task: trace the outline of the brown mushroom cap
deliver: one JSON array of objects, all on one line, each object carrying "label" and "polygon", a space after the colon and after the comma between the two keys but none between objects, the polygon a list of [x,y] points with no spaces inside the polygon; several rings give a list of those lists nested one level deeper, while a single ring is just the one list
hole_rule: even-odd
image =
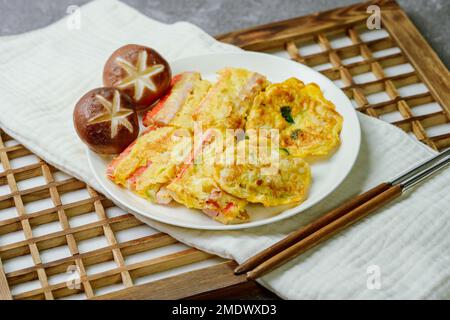
[{"label": "brown mushroom cap", "polygon": [[136,139],[139,133],[139,124],[137,114],[133,105],[129,97],[114,88],[98,88],[90,91],[83,96],[76,104],[73,115],[74,126],[80,139],[94,151],[98,153],[109,154],[116,154],[121,152],[131,143]]},{"label": "brown mushroom cap", "polygon": [[103,82],[106,87],[116,87],[130,97],[135,105],[137,110],[141,110],[150,106],[162,96],[170,86],[171,78],[171,70],[167,61],[156,51],[150,48],[143,46],[130,44],[117,49],[109,58],[104,66],[103,77]]}]

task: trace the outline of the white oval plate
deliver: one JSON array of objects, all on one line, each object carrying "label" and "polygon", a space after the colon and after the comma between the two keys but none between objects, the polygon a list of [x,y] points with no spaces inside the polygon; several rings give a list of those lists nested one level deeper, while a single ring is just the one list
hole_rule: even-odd
[{"label": "white oval plate", "polygon": [[136,214],[169,224],[189,228],[215,230],[227,230],[240,229],[259,226],[277,221],[293,216],[317,203],[333,191],[344,179],[350,171],[358,155],[360,144],[360,127],[356,112],[346,95],[332,82],[324,76],[307,66],[286,59],[266,54],[249,52],[235,53],[212,54],[190,57],[171,62],[171,67],[174,75],[186,71],[199,71],[205,79],[212,80],[216,79],[215,71],[225,67],[239,67],[258,72],[266,76],[272,82],[280,82],[291,77],[297,77],[306,83],[315,82],[320,86],[324,93],[325,97],[334,103],[338,112],[343,116],[344,120],[341,135],[341,146],[331,157],[324,161],[317,162],[311,165],[313,179],[308,198],[298,206],[290,208],[284,207],[265,208],[261,205],[248,205],[248,212],[251,218],[251,222],[235,225],[223,225],[209,218],[199,210],[189,209],[177,204],[166,206],[153,204],[129,191],[114,184],[106,177],[106,169],[111,159],[88,150],[88,157],[90,166],[96,178],[109,197]]}]

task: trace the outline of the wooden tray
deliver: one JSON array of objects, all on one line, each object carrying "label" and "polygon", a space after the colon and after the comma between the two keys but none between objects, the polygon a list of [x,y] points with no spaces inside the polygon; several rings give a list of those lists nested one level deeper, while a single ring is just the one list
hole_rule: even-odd
[{"label": "wooden tray", "polygon": [[[114,206],[110,201],[81,182],[57,170],[34,155],[2,131],[0,137],[0,211],[0,299],[53,299],[66,298],[119,299],[174,299],[191,297],[210,298],[247,291],[262,290],[253,282],[247,282],[244,276],[234,276],[232,270],[235,264],[181,244],[171,237],[144,225],[131,215]],[[304,63],[318,70],[338,84],[355,104],[355,108],[371,116],[388,121],[401,128],[432,148],[438,150],[450,146],[450,79],[449,72],[398,5],[391,0],[379,0],[217,36],[219,40],[250,50],[265,51]],[[382,30],[367,30],[367,8],[371,3],[381,7]]]}]

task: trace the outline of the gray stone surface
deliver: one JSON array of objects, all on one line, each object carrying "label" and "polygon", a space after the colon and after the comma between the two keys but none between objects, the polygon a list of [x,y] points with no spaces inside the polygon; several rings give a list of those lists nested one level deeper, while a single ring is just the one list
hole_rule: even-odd
[{"label": "gray stone surface", "polygon": [[[146,15],[155,19],[169,23],[181,20],[189,21],[199,26],[212,35],[218,34],[242,28],[308,14],[315,12],[359,2],[358,0],[148,0],[122,0]],[[48,25],[66,15],[66,8],[70,5],[81,5],[89,1],[87,0],[0,0],[0,35],[18,34]],[[450,0],[397,0],[407,13],[447,66],[450,66],[450,18]]]}]

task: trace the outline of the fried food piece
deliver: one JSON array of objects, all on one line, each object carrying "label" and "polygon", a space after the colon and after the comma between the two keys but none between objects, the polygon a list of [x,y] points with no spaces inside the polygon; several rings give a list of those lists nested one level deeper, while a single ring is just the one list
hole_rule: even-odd
[{"label": "fried food piece", "polygon": [[175,76],[172,80],[171,88],[167,94],[161,99],[155,107],[146,114],[143,120],[143,125],[148,126],[156,124],[161,125],[169,125],[193,130],[193,125],[192,114],[200,102],[206,95],[211,86],[210,82],[206,80],[202,80],[199,72],[185,72]]},{"label": "fried food piece", "polygon": [[268,86],[265,91],[258,95],[249,114],[246,125],[246,129],[272,128],[280,130],[280,146],[287,149],[291,155],[304,157],[310,155],[322,156],[328,154],[341,143],[339,135],[342,128],[343,118],[335,109],[334,105],[323,97],[323,93],[317,85],[313,83],[306,85],[301,81],[295,78],[291,78],[283,82]]},{"label": "fried food piece", "polygon": [[245,124],[245,119],[252,104],[254,99],[268,84],[268,82],[265,77],[255,72],[237,68],[225,68],[218,72],[219,77],[217,82],[213,85],[194,112],[192,117],[196,121],[201,122],[204,128],[231,129],[243,129]]},{"label": "fried food piece", "polygon": [[[252,142],[246,139],[239,142],[236,149],[236,156],[234,162],[221,161],[215,164],[214,179],[223,190],[237,197],[245,199],[250,202],[255,203],[261,203],[265,206],[274,206],[286,204],[297,203],[305,199],[311,183],[311,174],[309,165],[301,158],[286,154],[283,150],[272,148],[269,143],[265,144],[270,149],[266,150],[262,150],[262,145],[252,144]],[[262,156],[263,151],[268,157]]]},{"label": "fried food piece", "polygon": [[180,159],[184,159],[190,151],[192,139],[188,131],[183,131],[173,127],[159,127],[155,126],[150,128],[147,132],[140,137],[115,159],[111,163],[108,167],[107,172],[108,177],[114,182],[135,192],[139,195],[152,201],[158,203],[167,203],[171,200],[165,191],[161,189],[175,177],[177,170],[182,162]]},{"label": "fried food piece", "polygon": [[[193,153],[190,161],[184,164],[177,176],[167,187],[173,199],[189,208],[194,208],[202,210],[205,214],[218,221],[225,224],[231,224],[242,223],[248,221],[249,217],[245,209],[247,201],[235,197],[227,193],[220,188],[213,177],[213,165],[216,146],[205,133],[205,136],[199,147]],[[197,162],[200,152],[202,152],[202,160]]]}]

